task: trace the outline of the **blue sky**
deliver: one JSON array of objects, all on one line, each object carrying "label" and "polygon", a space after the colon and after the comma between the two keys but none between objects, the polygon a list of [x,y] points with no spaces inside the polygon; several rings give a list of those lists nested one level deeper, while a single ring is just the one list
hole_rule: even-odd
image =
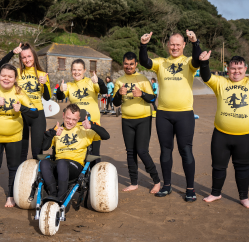
[{"label": "blue sky", "polygon": [[217,7],[218,13],[228,20],[234,19],[233,20],[245,18],[243,19],[249,19],[249,0],[207,0],[215,6]]}]

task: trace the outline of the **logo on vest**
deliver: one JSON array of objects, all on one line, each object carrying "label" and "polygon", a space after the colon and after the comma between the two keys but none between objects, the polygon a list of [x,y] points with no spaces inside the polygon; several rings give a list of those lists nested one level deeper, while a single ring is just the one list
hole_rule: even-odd
[{"label": "logo on vest", "polygon": [[172,74],[173,76],[184,69],[182,69],[183,63],[178,63],[178,66],[174,64],[173,64],[166,69],[166,70]]},{"label": "logo on vest", "polygon": [[33,82],[35,83],[33,84],[29,81],[20,86],[23,88],[23,89],[29,93],[32,93],[40,91],[40,87],[38,82],[37,81]]},{"label": "logo on vest", "polygon": [[88,89],[89,88],[83,88],[83,91],[82,91],[79,89],[73,93],[73,97],[74,96],[81,101],[84,97],[89,96]]},{"label": "logo on vest", "polygon": [[245,103],[245,99],[247,99],[247,94],[244,94],[244,96],[241,92],[240,95],[241,98],[238,98],[234,92],[233,94],[225,99],[224,98],[225,102],[226,103],[234,109],[234,113],[237,109],[238,108],[240,108],[248,105],[246,101]]},{"label": "logo on vest", "polygon": [[68,147],[70,145],[78,142],[77,138],[76,140],[77,134],[74,135],[72,132],[72,138],[67,134],[63,137],[60,139],[60,143],[61,142],[67,146]]},{"label": "logo on vest", "polygon": [[7,112],[9,110],[13,109],[13,106],[12,105],[15,101],[15,99],[13,99],[9,98],[9,102],[5,100],[4,106],[2,106],[1,105],[0,110],[3,109],[1,110]]}]

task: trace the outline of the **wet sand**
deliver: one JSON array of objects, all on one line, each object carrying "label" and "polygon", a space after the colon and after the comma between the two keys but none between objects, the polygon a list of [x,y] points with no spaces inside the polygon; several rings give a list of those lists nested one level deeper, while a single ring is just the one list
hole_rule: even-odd
[{"label": "wet sand", "polygon": [[[226,181],[222,193],[223,199],[212,203],[206,203],[201,200],[211,192],[211,164],[210,145],[212,132],[214,127],[213,123],[216,109],[216,99],[214,95],[207,95],[203,96],[194,96],[194,110],[200,117],[196,122],[193,150],[196,162],[195,187],[197,195],[197,201],[193,203],[185,203],[184,196],[186,185],[185,178],[176,142],[173,157],[172,183],[173,191],[170,195],[163,198],[157,198],[149,192],[153,185],[152,181],[145,171],[143,164],[139,160],[139,189],[132,192],[122,192],[123,188],[129,184],[129,180],[126,159],[126,153],[121,130],[121,117],[107,115],[102,117],[101,122],[111,135],[110,141],[102,141],[101,147],[102,161],[112,162],[117,168],[119,175],[119,204],[117,209],[110,213],[100,213],[81,207],[79,211],[75,211],[72,205],[66,216],[68,220],[61,223],[58,233],[52,237],[43,236],[39,230],[39,223],[33,219],[35,211],[22,210],[17,207],[9,208],[4,208],[7,188],[7,171],[5,157],[0,172],[0,241],[123,241],[222,241],[249,241],[248,225],[249,221],[249,210],[240,205],[234,175],[234,171],[231,161],[228,168]],[[153,119],[152,134],[150,145],[150,153],[162,178],[159,159],[160,151],[155,125],[155,119]],[[56,124],[56,120],[61,121],[61,114],[47,119],[47,127],[49,128]],[[60,104],[62,108],[66,104]],[[72,202],[75,203],[76,196]]]}]

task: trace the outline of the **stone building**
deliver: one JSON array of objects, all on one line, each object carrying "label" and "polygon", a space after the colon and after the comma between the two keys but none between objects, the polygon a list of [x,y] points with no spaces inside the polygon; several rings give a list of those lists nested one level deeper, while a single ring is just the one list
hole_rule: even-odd
[{"label": "stone building", "polygon": [[51,88],[54,88],[57,83],[61,83],[62,79],[66,82],[73,81],[71,74],[71,63],[76,59],[80,59],[84,60],[86,69],[85,76],[90,77],[92,76],[92,72],[95,71],[97,76],[98,76],[104,80],[106,76],[111,75],[111,71],[112,59],[109,57],[93,49],[88,46],[81,46],[61,44],[53,43],[37,52],[40,64],[44,70],[48,73],[51,84]]}]

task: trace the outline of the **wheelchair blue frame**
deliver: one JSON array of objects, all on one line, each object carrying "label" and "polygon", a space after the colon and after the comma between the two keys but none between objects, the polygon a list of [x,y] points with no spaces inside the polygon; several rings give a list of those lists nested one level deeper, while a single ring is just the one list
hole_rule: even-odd
[{"label": "wheelchair blue frame", "polygon": [[[61,221],[65,221],[66,220],[65,215],[65,209],[69,203],[75,193],[78,189],[81,183],[82,185],[84,181],[85,182],[86,182],[85,179],[86,172],[90,169],[90,162],[86,162],[84,167],[76,182],[76,183],[73,187],[70,192],[64,200],[64,201],[60,207],[60,209],[61,215],[59,220]],[[39,161],[38,170],[38,174],[37,178],[38,186],[38,190],[36,206],[36,211],[35,220],[39,220],[40,216],[41,207],[42,197],[42,186],[44,185],[44,181],[41,175],[40,164],[41,160]],[[36,187],[34,183],[32,187],[33,190],[37,188],[37,184],[36,182]],[[29,200],[32,200],[34,197],[34,193],[32,196],[31,194]],[[83,198],[78,198],[81,200],[79,201],[78,199],[78,206]],[[49,159],[50,157],[50,155],[49,155],[44,159]]]}]

